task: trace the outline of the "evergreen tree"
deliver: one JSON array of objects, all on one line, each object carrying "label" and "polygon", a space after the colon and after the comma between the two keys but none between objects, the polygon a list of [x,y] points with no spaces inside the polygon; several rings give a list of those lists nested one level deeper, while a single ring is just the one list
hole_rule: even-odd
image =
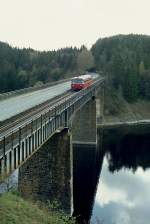
[{"label": "evergreen tree", "polygon": [[94,65],[94,58],[90,50],[89,52],[85,47],[83,48],[82,46],[82,49],[78,56],[77,61],[77,68],[82,71],[85,71],[93,67]]},{"label": "evergreen tree", "polygon": [[145,66],[143,61],[141,61],[139,65],[139,74],[142,75],[145,71]]},{"label": "evergreen tree", "polygon": [[91,51],[92,51],[95,61],[96,68],[100,70],[109,77],[109,80],[111,80],[111,84],[117,89],[123,89],[123,94],[127,100],[132,101],[136,100],[139,97],[143,97],[148,98],[149,86],[150,77],[148,75],[147,71],[150,71],[150,36],[142,35],[135,35],[119,35],[108,38],[99,39],[92,47]]},{"label": "evergreen tree", "polygon": [[130,102],[136,101],[138,97],[138,82],[137,73],[133,70],[128,70],[126,74],[126,75],[123,87],[123,93],[125,98]]}]

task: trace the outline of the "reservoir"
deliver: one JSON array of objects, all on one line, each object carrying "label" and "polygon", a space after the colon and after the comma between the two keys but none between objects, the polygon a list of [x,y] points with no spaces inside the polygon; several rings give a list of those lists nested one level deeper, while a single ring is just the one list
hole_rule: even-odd
[{"label": "reservoir", "polygon": [[99,178],[96,189],[97,188],[94,201],[94,206],[90,209],[92,209],[92,213],[90,221],[91,224],[149,224],[150,216],[149,207],[150,209],[150,127],[146,126],[140,127],[136,126],[131,128],[113,129],[103,131],[102,146],[101,150],[104,152],[100,155],[104,158],[100,160],[102,162],[101,169],[97,172],[99,172]]}]

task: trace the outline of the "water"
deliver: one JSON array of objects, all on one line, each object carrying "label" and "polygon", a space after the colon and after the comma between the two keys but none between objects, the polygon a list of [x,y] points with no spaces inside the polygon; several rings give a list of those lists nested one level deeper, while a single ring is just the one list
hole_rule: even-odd
[{"label": "water", "polygon": [[0,194],[2,194],[6,192],[10,191],[14,189],[17,189],[18,183],[18,169],[16,170],[7,178],[6,178],[4,182],[0,184]]},{"label": "water", "polygon": [[88,222],[90,218],[93,205],[97,182],[98,182],[100,166],[103,163],[98,162],[99,155],[99,151],[97,150],[96,149],[94,145],[77,145],[73,147],[74,153],[73,155],[74,163],[73,191],[74,205],[74,214],[77,218],[79,223],[88,223]]},{"label": "water", "polygon": [[150,204],[150,131],[146,127],[138,128],[137,127],[129,130],[114,130],[110,130],[104,133],[103,144],[104,155],[102,168],[100,176],[96,194],[94,207],[92,213],[91,224],[150,224],[150,214],[149,210]]}]

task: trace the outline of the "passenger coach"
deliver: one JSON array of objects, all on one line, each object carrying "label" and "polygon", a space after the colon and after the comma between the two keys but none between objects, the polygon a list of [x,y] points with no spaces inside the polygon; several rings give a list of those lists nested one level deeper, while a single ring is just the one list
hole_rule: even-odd
[{"label": "passenger coach", "polygon": [[87,88],[93,83],[93,79],[92,79],[91,75],[81,75],[83,76],[75,77],[71,80],[71,89],[73,90],[77,90],[75,91],[80,90],[86,88]]}]

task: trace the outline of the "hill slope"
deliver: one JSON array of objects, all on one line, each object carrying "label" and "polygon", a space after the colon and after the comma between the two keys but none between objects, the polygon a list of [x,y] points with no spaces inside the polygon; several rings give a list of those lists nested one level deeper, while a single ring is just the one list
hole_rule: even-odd
[{"label": "hill slope", "polygon": [[3,224],[52,224],[57,224],[74,223],[73,221],[69,221],[68,217],[65,216],[60,213],[50,212],[45,208],[41,208],[41,209],[36,205],[28,201],[26,201],[19,196],[13,193],[8,192],[0,196],[0,223]]},{"label": "hill slope", "polygon": [[92,48],[92,52],[94,56],[97,69],[103,71],[107,76],[110,83],[117,89],[121,90],[124,97],[129,101],[134,101],[138,99],[136,98],[141,98],[150,99],[150,36],[142,35],[135,35],[132,34],[128,35],[119,35],[107,38],[100,39],[94,44]]}]

